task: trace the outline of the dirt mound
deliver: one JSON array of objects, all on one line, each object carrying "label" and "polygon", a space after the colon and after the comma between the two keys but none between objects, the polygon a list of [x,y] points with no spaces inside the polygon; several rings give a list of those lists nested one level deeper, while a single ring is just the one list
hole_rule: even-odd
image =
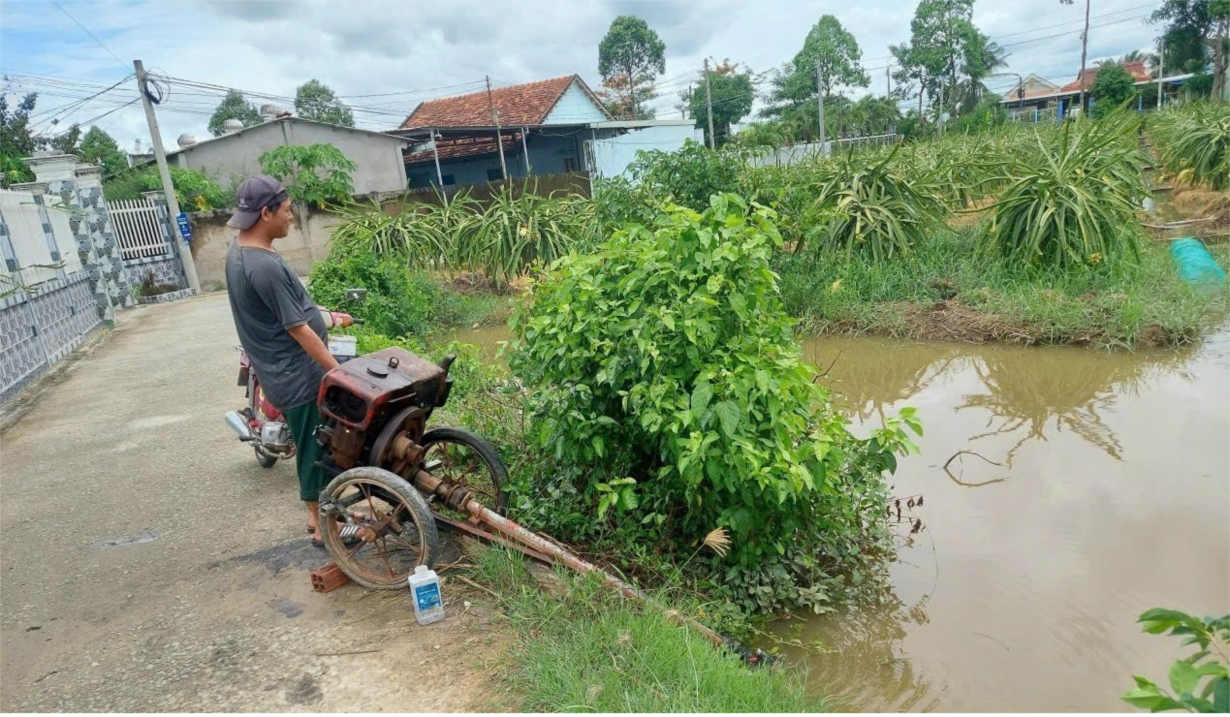
[{"label": "dirt mound", "polygon": [[1230,193],[1198,189],[1190,189],[1176,193],[1173,202],[1176,207],[1191,219],[1208,219],[1191,225],[1193,235],[1203,237],[1209,240],[1225,240],[1230,231]]}]

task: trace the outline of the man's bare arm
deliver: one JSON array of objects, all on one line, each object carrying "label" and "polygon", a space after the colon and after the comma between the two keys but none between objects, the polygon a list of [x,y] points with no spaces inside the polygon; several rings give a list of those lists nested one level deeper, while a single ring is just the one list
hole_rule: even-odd
[{"label": "man's bare arm", "polygon": [[302,324],[287,330],[290,335],[305,351],[310,357],[327,370],[331,370],[338,367],[338,362],[330,353],[327,346],[307,324]]}]

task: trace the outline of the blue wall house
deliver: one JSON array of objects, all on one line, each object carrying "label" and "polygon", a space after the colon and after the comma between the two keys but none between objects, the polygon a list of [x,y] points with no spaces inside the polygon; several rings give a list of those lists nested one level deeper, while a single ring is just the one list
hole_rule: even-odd
[{"label": "blue wall house", "polygon": [[394,133],[412,141],[404,156],[409,188],[479,184],[509,178],[577,173],[608,177],[622,174],[640,149],[658,149],[666,151],[677,149],[688,139],[702,139],[690,120],[661,120],[631,121],[613,120],[582,79],[575,75],[422,102]]}]

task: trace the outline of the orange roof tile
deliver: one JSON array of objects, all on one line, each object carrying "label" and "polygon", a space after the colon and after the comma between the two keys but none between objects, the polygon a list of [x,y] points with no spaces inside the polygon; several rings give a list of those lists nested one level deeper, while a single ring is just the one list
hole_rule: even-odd
[{"label": "orange roof tile", "polygon": [[502,126],[517,126],[542,124],[546,117],[574,81],[581,83],[582,88],[590,92],[578,75],[569,75],[552,79],[492,89],[489,96],[486,90],[468,94],[422,102],[403,122],[400,129],[414,129],[424,127],[465,127],[494,126],[491,113],[492,105],[499,113],[499,120]]},{"label": "orange roof tile", "polygon": [[[1083,75],[1078,74],[1077,79],[1060,88],[1061,92],[1079,91],[1081,86],[1081,77],[1084,76],[1084,86],[1087,91],[1092,85],[1101,66],[1086,68]],[[1124,62],[1123,66],[1132,76],[1134,82],[1150,81],[1152,79],[1143,61]]]}]

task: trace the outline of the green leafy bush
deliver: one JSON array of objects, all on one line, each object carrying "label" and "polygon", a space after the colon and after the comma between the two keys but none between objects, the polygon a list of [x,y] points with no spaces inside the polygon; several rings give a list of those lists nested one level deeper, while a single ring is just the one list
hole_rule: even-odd
[{"label": "green leafy bush", "polygon": [[881,471],[895,469],[894,453],[910,449],[901,421],[918,431],[918,423],[908,411],[865,441],[852,436],[796,344],[768,259],[782,243],[770,209],[747,205],[735,195],[717,195],[704,213],[669,205],[654,229],[631,225],[588,254],[573,253],[555,264],[515,319],[510,366],[530,390],[534,440],[556,463],[555,470],[533,481],[513,480],[516,514],[549,528],[568,518],[558,506],[561,496],[581,496],[589,513],[567,529],[628,529],[628,538],[681,550],[720,525],[733,535],[730,563],[716,561],[710,565],[716,586],[746,606],[761,610],[825,605],[841,585],[835,572],[867,570],[887,544],[883,524],[887,498]]},{"label": "green leafy bush", "polygon": [[709,197],[714,194],[733,191],[737,189],[743,166],[735,153],[727,151],[715,152],[691,140],[687,140],[682,148],[673,152],[651,151],[639,151],[636,158],[629,166],[628,171],[635,182],[639,182],[650,194],[662,200],[669,199],[700,212],[709,206]]},{"label": "green leafy bush", "polygon": [[[169,167],[173,185],[182,211],[196,211],[223,208],[233,206],[235,198],[202,172],[175,167]],[[123,173],[104,183],[104,196],[111,201],[140,199],[143,192],[162,191],[161,178],[156,166],[151,165]]]},{"label": "green leafy bush", "polygon": [[306,203],[323,207],[326,202],[345,201],[355,193],[350,173],[357,169],[357,165],[332,144],[320,143],[309,145],[279,146],[262,154],[259,159],[262,172],[283,182],[292,198]]},{"label": "green leafy bush", "polygon": [[[309,278],[309,286],[312,297],[317,303],[336,310],[349,310],[365,320],[365,327],[372,332],[392,337],[426,334],[432,330],[433,311],[440,304],[440,290],[427,277],[412,274],[397,257],[379,256],[366,247],[338,242],[336,238],[328,260],[315,264]],[[363,288],[369,291],[361,307],[352,307],[345,303],[345,291],[350,288]]]},{"label": "green leafy bush", "polygon": [[1185,658],[1174,662],[1169,670],[1169,683],[1173,694],[1144,677],[1134,676],[1136,687],[1124,694],[1121,699],[1136,707],[1156,712],[1178,710],[1202,713],[1230,713],[1230,632],[1230,614],[1219,617],[1198,618],[1178,610],[1155,608],[1142,613],[1138,620],[1143,626],[1143,631],[1150,634],[1167,634],[1184,637],[1183,646],[1196,645],[1200,650]]},{"label": "green leafy bush", "polygon": [[1144,160],[1136,137],[1140,121],[1132,113],[1122,112],[1097,122],[1082,118],[1068,122],[1056,133],[1036,132],[1020,147],[1002,152],[997,162],[1001,174],[990,181],[1003,184],[984,226],[984,237],[1009,264],[1022,268],[1046,266],[1064,268],[1114,264],[1122,258],[1138,256],[1139,214],[1146,191],[1142,171]]}]

